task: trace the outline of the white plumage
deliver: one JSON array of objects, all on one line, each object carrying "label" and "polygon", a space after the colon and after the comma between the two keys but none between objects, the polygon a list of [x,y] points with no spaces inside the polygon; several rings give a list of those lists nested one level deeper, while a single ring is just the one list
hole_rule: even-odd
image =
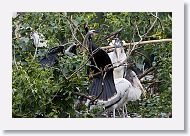
[{"label": "white plumage", "polygon": [[124,71],[124,67],[126,66],[119,66],[124,61],[126,60],[126,55],[122,53],[123,54],[119,54],[118,59],[117,58],[115,51],[120,50],[118,49],[117,49],[112,52],[108,53],[109,56],[112,62],[113,66],[118,66],[120,67],[115,68],[113,72],[114,74],[114,79],[121,78],[123,78]]},{"label": "white plumage", "polygon": [[[123,108],[123,116],[124,118],[126,114],[127,115],[127,110],[126,105],[127,101],[134,101],[140,98],[141,95],[144,90],[136,74],[131,70],[126,70],[125,66],[120,66],[120,64],[122,64],[125,62],[126,62],[127,57],[123,48],[122,45],[121,41],[117,38],[111,43],[115,45],[115,50],[112,52],[111,52],[108,54],[110,58],[113,65],[114,66],[118,66],[120,67],[115,68],[113,72],[114,80],[115,87],[117,92],[116,95],[115,95],[106,101],[98,100],[97,105],[103,105],[104,108],[109,111],[113,111],[113,117],[115,117],[115,113],[116,109]],[[124,76],[128,78],[129,79],[125,79]],[[126,111],[126,113],[125,114],[124,108]],[[126,74],[126,75],[123,74],[127,73]]]},{"label": "white plumage", "polygon": [[[113,111],[113,117],[115,117],[115,110],[122,107],[123,108],[123,116],[127,115],[127,110],[126,105],[127,101],[135,101],[140,98],[141,94],[145,91],[137,76],[135,72],[131,70],[127,70],[126,72],[126,66],[119,66],[121,64],[127,61],[127,57],[123,48],[122,43],[117,37],[115,40],[113,40],[111,44],[112,44],[115,46],[115,50],[112,52],[108,53],[113,65],[114,66],[118,66],[120,67],[115,68],[113,72],[115,85],[117,91],[117,95],[111,100],[110,100],[107,102],[105,102],[105,106],[109,107],[108,109],[114,110]],[[113,103],[112,101],[114,101],[118,100],[117,103]],[[124,76],[128,78],[127,79],[123,78]],[[124,110],[126,110],[126,114],[124,111]],[[115,99],[117,100],[113,100]]]},{"label": "white plumage", "polygon": [[34,31],[31,35],[31,39],[33,39],[33,44],[34,42],[35,47],[47,47],[47,42],[42,34],[41,35],[37,33],[39,32]]}]

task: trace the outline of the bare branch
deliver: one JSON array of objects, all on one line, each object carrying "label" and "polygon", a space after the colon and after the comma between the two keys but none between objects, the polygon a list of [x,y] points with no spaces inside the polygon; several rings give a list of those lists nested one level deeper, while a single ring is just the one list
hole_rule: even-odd
[{"label": "bare branch", "polygon": [[139,80],[140,79],[142,78],[152,71],[155,70],[155,67],[152,67],[150,68],[143,73],[144,74],[138,75]]},{"label": "bare branch", "polygon": [[112,39],[117,35],[124,29],[122,28],[119,29],[119,30],[113,33],[112,34],[105,37],[101,40],[101,41],[109,39]]},{"label": "bare branch", "polygon": [[135,50],[134,49],[134,53],[138,54],[144,57],[145,57],[145,60],[146,58],[149,62],[150,63],[151,63],[150,59],[144,54]]},{"label": "bare branch", "polygon": [[124,62],[119,64],[120,65],[112,66],[108,66],[107,69],[102,70],[104,71],[98,72],[92,75],[93,77],[98,75],[101,74],[103,73],[101,72],[106,72],[110,70],[118,67],[123,66],[131,67],[134,63],[126,64],[124,60]]},{"label": "bare branch", "polygon": [[75,95],[84,97],[92,101],[94,100],[94,98],[87,95],[83,93],[77,92],[70,92]]},{"label": "bare branch", "polygon": [[37,54],[37,52],[38,46],[36,45],[35,52],[32,60],[33,62],[35,58]]},{"label": "bare branch", "polygon": [[73,25],[80,34],[82,37],[84,41],[85,38],[83,34],[82,34],[78,27],[79,26],[76,26],[74,22],[73,23],[72,19],[70,19],[66,16],[65,16],[68,21]]},{"label": "bare branch", "polygon": [[[162,39],[158,40],[154,40],[146,41],[142,41],[139,43],[140,42],[128,43],[124,43],[123,46],[126,47],[130,46],[131,45],[138,45],[136,44],[140,45],[149,44],[157,43],[168,42],[172,42],[172,39]],[[115,47],[111,45],[111,46],[100,47],[103,49],[111,49]]]},{"label": "bare branch", "polygon": [[76,38],[73,28],[71,23],[70,25],[70,21],[68,20],[68,16],[67,18],[71,32],[74,39],[81,45],[83,44]]}]

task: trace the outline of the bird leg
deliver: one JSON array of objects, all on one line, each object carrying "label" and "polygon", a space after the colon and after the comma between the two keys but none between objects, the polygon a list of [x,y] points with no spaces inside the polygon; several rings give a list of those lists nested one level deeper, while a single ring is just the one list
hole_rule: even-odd
[{"label": "bird leg", "polygon": [[126,118],[124,117],[128,118],[129,116],[128,117],[127,107],[125,103],[123,106],[122,113],[123,111],[123,118]]},{"label": "bird leg", "polygon": [[[120,109],[118,109],[118,114],[120,118],[121,116]],[[122,109],[121,108],[121,110],[122,110]]]},{"label": "bird leg", "polygon": [[113,108],[113,118],[115,118],[115,108]]},{"label": "bird leg", "polygon": [[122,110],[122,113],[124,119],[125,117],[125,105],[124,103]]}]

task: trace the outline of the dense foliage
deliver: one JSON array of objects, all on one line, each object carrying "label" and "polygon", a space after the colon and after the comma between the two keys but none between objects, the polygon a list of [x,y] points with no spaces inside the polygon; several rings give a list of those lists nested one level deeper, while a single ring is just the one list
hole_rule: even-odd
[{"label": "dense foliage", "polygon": [[[12,117],[54,117],[74,117],[96,117],[97,110],[88,112],[88,107],[84,104],[85,100],[83,96],[77,95],[76,92],[88,95],[88,93],[91,81],[87,75],[87,67],[85,66],[80,70],[74,74],[72,73],[83,65],[87,59],[87,55],[83,54],[78,50],[78,55],[72,58],[65,56],[60,56],[58,61],[54,67],[42,68],[38,61],[45,55],[50,48],[63,44],[71,42],[82,43],[85,33],[83,26],[87,22],[90,29],[97,29],[101,32],[96,36],[94,41],[100,46],[107,46],[110,41],[101,39],[123,27],[124,30],[119,37],[126,42],[133,42],[141,40],[139,35],[144,35],[155,21],[155,13],[136,12],[130,13],[110,13],[112,12],[104,13],[98,12],[100,13],[20,13],[12,22],[13,33],[12,48],[12,100]],[[147,89],[148,93],[147,97],[135,102],[129,102],[128,107],[128,111],[131,117],[135,114],[139,115],[142,117],[169,117],[172,111],[172,42],[161,42],[163,43],[158,43],[139,45],[135,52],[131,53],[128,57],[132,60],[141,68],[144,59],[152,54],[155,54],[155,68],[151,75],[155,75],[151,82],[143,82],[143,86]],[[143,40],[157,40],[167,38],[172,38],[172,14],[168,12],[161,13],[160,12],[154,25],[144,38]],[[48,48],[38,48],[37,54],[35,56],[35,49],[33,42],[30,38],[30,33],[36,31],[44,35],[44,37],[47,41]]]}]

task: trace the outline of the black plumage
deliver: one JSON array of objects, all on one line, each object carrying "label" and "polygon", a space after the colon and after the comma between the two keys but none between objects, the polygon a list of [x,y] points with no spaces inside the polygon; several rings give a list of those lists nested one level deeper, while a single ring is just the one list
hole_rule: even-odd
[{"label": "black plumage", "polygon": [[74,44],[70,46],[65,50],[65,54],[71,57],[75,56],[77,54],[76,50],[77,46],[78,45]]},{"label": "black plumage", "polygon": [[155,56],[156,55],[152,54],[148,57],[150,59],[148,60],[149,59],[144,59],[143,63],[144,67],[144,70],[148,69],[152,67],[152,63],[154,62]]},{"label": "black plumage", "polygon": [[43,57],[40,61],[40,65],[41,63],[42,67],[45,67],[46,65],[50,67],[56,64],[58,58],[58,54],[65,55],[67,55],[71,57],[75,55],[76,55],[76,44],[73,44],[71,45],[65,50],[64,51],[65,47],[66,46],[58,46],[51,49],[49,51],[45,57]]},{"label": "black plumage", "polygon": [[64,46],[57,46],[59,47],[55,47],[51,49],[50,49],[46,56],[44,57],[40,60],[40,65],[41,63],[42,67],[45,67],[46,65],[50,67],[54,65],[57,61],[57,57],[59,53],[65,54],[64,53]]},{"label": "black plumage", "polygon": [[[110,98],[115,95],[117,91],[116,90],[113,77],[113,69],[111,69],[106,73],[105,77],[103,76],[105,73],[104,71],[103,74],[99,74],[93,77],[93,79],[89,94],[93,96],[99,97],[98,99],[106,101]],[[87,40],[88,48],[88,49],[91,55],[92,53],[93,59],[91,56],[90,61],[90,68],[93,72],[95,74],[99,72],[101,71],[99,69],[103,70],[107,67],[105,66],[112,66],[112,64],[111,60],[106,52],[100,48],[95,44],[93,43],[91,35],[94,34],[95,30],[92,30],[87,33],[85,40]],[[97,66],[98,68],[94,67]]]}]

